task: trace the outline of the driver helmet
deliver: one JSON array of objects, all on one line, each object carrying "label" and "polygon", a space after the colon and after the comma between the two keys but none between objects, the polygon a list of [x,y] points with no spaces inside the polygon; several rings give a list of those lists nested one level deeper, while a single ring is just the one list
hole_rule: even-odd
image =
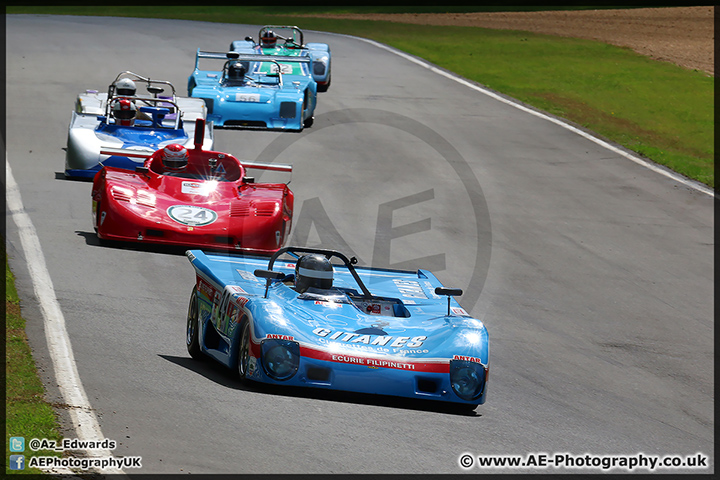
[{"label": "driver helmet", "polygon": [[113,117],[123,126],[133,126],[137,113],[137,109],[133,102],[128,99],[122,98],[115,102],[112,109]]},{"label": "driver helmet", "polygon": [[186,147],[182,145],[173,143],[166,146],[162,149],[161,159],[165,168],[171,171],[179,171],[184,169],[188,163],[189,155]]},{"label": "driver helmet", "polygon": [[117,95],[124,96],[135,96],[136,92],[136,86],[133,80],[126,78],[122,78],[115,83],[115,87]]},{"label": "driver helmet", "polygon": [[242,80],[246,73],[246,69],[245,65],[241,62],[234,62],[229,65],[228,70],[228,78],[231,80]]},{"label": "driver helmet", "polygon": [[263,34],[261,38],[261,45],[264,47],[270,48],[271,47],[275,47],[276,45],[277,38],[275,34],[272,30],[268,30],[263,33]]},{"label": "driver helmet", "polygon": [[301,257],[297,262],[295,269],[295,289],[301,293],[305,292],[308,288],[313,287],[321,289],[331,289],[333,281],[333,268],[331,263],[325,256],[318,254],[309,254]]}]

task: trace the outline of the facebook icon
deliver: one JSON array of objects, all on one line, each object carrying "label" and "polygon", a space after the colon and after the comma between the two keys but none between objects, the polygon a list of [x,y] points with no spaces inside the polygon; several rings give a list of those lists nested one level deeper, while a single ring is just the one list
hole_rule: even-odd
[{"label": "facebook icon", "polygon": [[23,455],[11,455],[10,458],[9,466],[11,470],[24,470],[25,466],[25,456]]}]

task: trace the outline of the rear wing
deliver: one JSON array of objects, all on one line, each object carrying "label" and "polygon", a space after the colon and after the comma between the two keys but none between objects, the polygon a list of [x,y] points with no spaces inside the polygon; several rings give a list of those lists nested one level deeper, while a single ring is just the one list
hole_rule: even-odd
[{"label": "rear wing", "polygon": [[217,52],[203,51],[198,49],[196,57],[196,69],[199,69],[199,61],[201,58],[210,59],[247,61],[254,62],[272,62],[277,63],[282,62],[311,63],[312,59],[308,56],[290,56],[272,55],[250,54],[241,54],[237,52]]},{"label": "rear wing", "polygon": [[[100,154],[104,155],[119,156],[146,159],[150,158],[154,152],[143,151],[139,150],[127,149],[108,147],[101,147]],[[263,170],[292,173],[292,165],[286,164],[273,164],[249,162],[241,160],[239,160],[240,164],[247,169],[251,168]]]},{"label": "rear wing", "polygon": [[[151,157],[154,151],[147,151],[100,146],[100,154],[105,155],[111,155],[147,159]],[[285,164],[260,163],[243,161],[238,159],[241,165],[246,169],[251,168],[292,173],[292,165]],[[200,118],[196,120],[196,126],[194,144],[196,150],[201,150],[204,140],[205,120]]]}]

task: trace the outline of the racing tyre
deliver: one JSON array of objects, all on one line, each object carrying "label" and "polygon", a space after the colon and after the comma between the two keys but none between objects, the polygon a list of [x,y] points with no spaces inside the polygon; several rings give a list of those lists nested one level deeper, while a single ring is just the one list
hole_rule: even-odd
[{"label": "racing tyre", "polygon": [[328,81],[326,84],[317,86],[317,91],[320,92],[325,92],[329,89],[331,82],[331,78],[329,75],[328,80]]},{"label": "racing tyre", "polygon": [[304,121],[303,125],[305,128],[310,127],[313,125],[314,121],[314,117],[309,117]]},{"label": "racing tyre", "polygon": [[199,331],[200,327],[199,320],[197,294],[197,290],[195,286],[192,292],[188,309],[186,332],[186,345],[189,353],[193,359],[200,360],[203,358],[199,343]]},{"label": "racing tyre", "polygon": [[470,415],[474,414],[476,409],[479,406],[475,404],[461,404],[457,403],[452,405],[451,409],[452,408],[456,413],[461,414]]},{"label": "racing tyre", "polygon": [[[96,234],[98,233],[98,229],[100,225],[101,209],[101,203],[99,200],[96,205],[95,218],[94,226],[94,230]],[[99,240],[99,235],[98,238]]]},{"label": "racing tyre", "polygon": [[238,349],[237,364],[237,374],[239,379],[245,384],[248,380],[248,374],[250,362],[250,328],[249,323],[246,319],[242,325]]}]

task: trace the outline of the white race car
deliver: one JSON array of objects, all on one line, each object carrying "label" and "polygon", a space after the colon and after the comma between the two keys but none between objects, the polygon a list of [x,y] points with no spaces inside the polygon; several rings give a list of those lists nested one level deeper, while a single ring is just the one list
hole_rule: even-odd
[{"label": "white race car", "polygon": [[[143,162],[140,158],[101,154],[101,149],[114,148],[152,153],[168,144],[177,143],[190,148],[194,147],[195,125],[196,118],[206,119],[207,109],[202,99],[176,96],[175,88],[169,81],[151,79],[127,71],[119,73],[105,94],[92,89],[78,95],[69,125],[65,164],[65,176],[69,178],[92,178],[104,165],[133,170]],[[213,122],[202,122],[205,126],[203,150],[213,150]],[[147,94],[137,95],[136,82],[146,85]],[[170,91],[163,95],[168,87]]]}]

